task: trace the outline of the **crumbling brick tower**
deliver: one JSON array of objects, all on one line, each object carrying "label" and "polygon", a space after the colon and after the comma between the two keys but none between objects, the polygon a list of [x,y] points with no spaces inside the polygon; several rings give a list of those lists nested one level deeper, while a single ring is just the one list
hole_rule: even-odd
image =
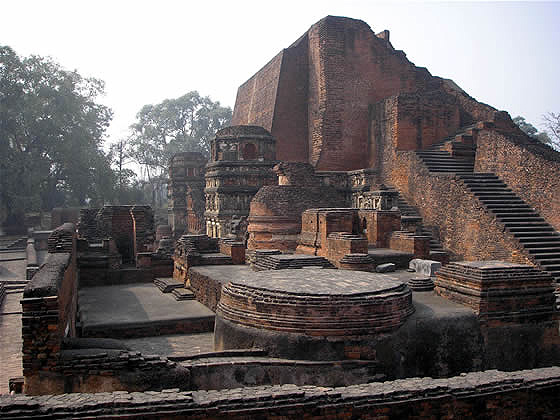
[{"label": "crumbling brick tower", "polygon": [[201,233],[204,229],[204,179],[205,167],[207,160],[202,154],[194,152],[183,152],[175,155],[171,158],[169,169],[169,175],[168,196],[169,200],[168,211],[168,218],[172,231],[173,237],[177,238],[185,232],[194,233]]},{"label": "crumbling brick tower", "polygon": [[[206,200],[206,234],[211,237],[224,237],[231,233],[232,218],[238,225],[240,219],[248,217],[250,201],[260,188],[265,185],[275,185],[277,180],[272,168],[276,164],[275,155],[275,140],[268,131],[261,127],[251,126],[231,126],[217,132],[216,136],[212,143],[211,159],[206,168],[206,186],[205,190]],[[234,232],[239,235],[244,233]]]},{"label": "crumbling brick tower", "polygon": [[[476,101],[450,80],[432,76],[425,68],[417,67],[390,44],[388,31],[375,34],[365,22],[348,18],[328,16],[315,24],[292,45],[283,50],[238,89],[232,124],[259,124],[275,136],[277,157],[281,161],[310,163],[325,182],[336,171],[347,176],[347,183],[361,192],[376,189],[383,184],[397,190],[423,225],[422,229],[455,260],[473,260],[496,259],[537,265],[560,280],[560,181],[560,153],[525,135],[512,121],[508,114]],[[362,172],[369,174],[358,187],[355,182]],[[267,209],[273,207],[262,196],[260,205]]]},{"label": "crumbling brick tower", "polygon": [[328,16],[315,24],[291,46],[283,50],[238,89],[232,124],[253,124],[262,126],[271,132],[276,140],[277,159],[281,161],[302,161],[311,163],[317,170],[352,170],[382,166],[382,152],[371,131],[372,105],[394,95],[411,94],[395,112],[410,114],[408,119],[402,118],[397,129],[408,135],[400,137],[397,148],[407,150],[425,147],[455,132],[460,126],[490,117],[494,110],[490,107],[476,102],[462,91],[451,81],[432,76],[425,68],[417,67],[407,59],[403,52],[394,49],[389,41],[388,30],[376,35],[364,21],[347,18]]}]

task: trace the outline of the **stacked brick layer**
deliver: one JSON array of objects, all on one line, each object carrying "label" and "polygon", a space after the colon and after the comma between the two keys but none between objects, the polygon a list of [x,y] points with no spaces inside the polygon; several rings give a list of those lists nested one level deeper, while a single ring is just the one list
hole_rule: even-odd
[{"label": "stacked brick layer", "polygon": [[255,273],[255,278],[249,280],[237,279],[223,286],[221,297],[217,309],[217,314],[229,321],[243,325],[271,330],[298,333],[314,336],[346,336],[369,335],[393,330],[399,327],[414,310],[411,301],[411,292],[404,284],[369,273],[356,272],[349,278],[348,274],[337,270],[308,269],[303,277],[300,271],[287,270]]},{"label": "stacked brick layer", "polygon": [[54,398],[50,395],[35,397],[0,395],[0,407],[3,417],[15,419],[37,417],[65,418],[69,417],[100,418],[108,417],[158,419],[192,418],[197,419],[241,419],[271,417],[291,419],[390,418],[414,418],[420,420],[438,418],[502,419],[507,418],[531,419],[536,418],[557,418],[558,410],[557,403],[560,390],[560,367],[511,372],[490,371],[469,373],[465,375],[442,379],[418,378],[373,383],[334,388],[326,387],[286,385],[243,388],[220,391],[203,391],[181,392],[177,389],[145,393],[125,392],[87,394],[67,394]]},{"label": "stacked brick layer", "polygon": [[474,309],[481,318],[492,319],[524,321],[537,320],[550,320],[554,314],[555,298],[553,294],[552,280],[551,276],[528,265],[515,264],[498,261],[486,261],[484,262],[456,262],[448,264],[438,271],[436,275],[436,289],[437,293],[452,300],[466,305]]}]

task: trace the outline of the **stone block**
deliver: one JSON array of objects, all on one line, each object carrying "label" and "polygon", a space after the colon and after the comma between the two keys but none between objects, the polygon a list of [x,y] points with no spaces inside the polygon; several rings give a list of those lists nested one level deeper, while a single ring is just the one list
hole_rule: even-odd
[{"label": "stone block", "polygon": [[431,260],[421,259],[416,258],[416,259],[411,260],[409,264],[409,268],[415,270],[415,272],[421,275],[428,276],[430,277],[435,276],[436,272],[440,269],[442,265],[441,262]]},{"label": "stone block", "polygon": [[384,263],[386,264],[381,264],[376,267],[376,272],[381,273],[394,272],[396,268],[396,265],[393,263]]}]

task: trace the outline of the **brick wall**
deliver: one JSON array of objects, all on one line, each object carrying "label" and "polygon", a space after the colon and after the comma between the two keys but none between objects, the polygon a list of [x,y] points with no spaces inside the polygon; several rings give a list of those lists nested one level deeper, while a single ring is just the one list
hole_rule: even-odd
[{"label": "brick wall", "polygon": [[309,145],[307,139],[308,115],[307,111],[308,83],[308,38],[306,33],[288,49],[283,50],[283,58],[279,76],[276,100],[274,106],[274,114],[271,131],[276,140],[276,155],[278,160],[296,162],[307,162]]},{"label": "brick wall", "polygon": [[239,87],[234,108],[231,125],[259,125],[270,131],[272,126],[274,107],[278,87],[278,83],[284,52],[282,51],[246,82]]},{"label": "brick wall", "polygon": [[372,167],[378,156],[375,141],[371,141],[371,105],[395,95],[411,94],[401,98],[400,147],[408,150],[437,141],[453,132],[459,126],[490,119],[494,109],[471,98],[452,81],[431,76],[425,68],[417,67],[407,59],[403,52],[394,49],[388,39],[388,32],[377,37],[365,22],[353,19],[328,16],[315,24],[291,46],[281,52],[250,79],[239,88],[233,118],[233,124],[259,124],[270,130],[277,139],[278,159],[293,161],[307,161],[319,170],[350,170]]},{"label": "brick wall", "polygon": [[298,242],[298,236],[302,228],[302,221],[301,214],[306,210],[317,206],[326,207],[338,207],[346,205],[346,200],[344,195],[333,187],[280,185],[278,186],[266,186],[260,189],[251,202],[248,230],[249,234],[248,249],[257,249],[262,248],[288,250],[295,250]]},{"label": "brick wall", "polygon": [[42,416],[46,412],[58,417],[141,417],[147,419],[175,419],[187,417],[197,419],[248,419],[252,418],[313,419],[325,419],[330,420],[347,418],[382,419],[397,419],[412,418],[421,420],[439,418],[498,419],[514,418],[521,420],[557,418],[558,412],[557,400],[560,389],[560,367],[551,367],[524,371],[506,372],[492,371],[469,373],[461,376],[439,379],[415,378],[333,388],[325,387],[286,385],[266,386],[218,391],[194,391],[188,392],[172,391],[145,393],[125,393],[65,395],[55,399],[50,396],[38,397],[24,397],[0,396],[0,410],[8,417],[16,419]]},{"label": "brick wall", "polygon": [[442,174],[430,173],[413,151],[398,151],[396,147],[399,117],[398,110],[398,98],[394,97],[375,105],[372,115],[372,131],[380,152],[379,161],[382,182],[396,187],[411,205],[417,206],[425,226],[432,228],[441,241],[444,248],[451,251],[453,260],[476,260],[495,259],[523,263],[530,263],[513,237],[503,230],[494,217],[484,209],[482,205],[460,180],[452,174]]},{"label": "brick wall", "polygon": [[490,128],[482,130],[478,133],[475,166],[475,171],[495,173],[518,195],[526,202],[535,208],[556,230],[560,230],[560,154],[551,148],[531,139],[515,127],[511,132]]},{"label": "brick wall", "polygon": [[49,392],[48,384],[43,390],[40,382],[52,375],[58,370],[62,341],[65,337],[73,337],[76,333],[77,293],[76,242],[75,225],[68,223],[53,232],[52,236],[66,243],[62,246],[57,246],[50,240],[49,249],[55,253],[49,253],[46,261],[25,287],[22,302],[22,306],[23,372],[25,379],[25,392],[31,394],[42,392]]}]

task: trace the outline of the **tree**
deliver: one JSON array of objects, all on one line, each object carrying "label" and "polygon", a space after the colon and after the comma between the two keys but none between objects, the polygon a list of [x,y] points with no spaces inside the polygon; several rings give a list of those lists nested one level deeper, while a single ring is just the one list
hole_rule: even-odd
[{"label": "tree", "polygon": [[116,180],[115,184],[116,188],[115,195],[115,202],[119,204],[124,204],[129,202],[129,191],[135,184],[136,173],[131,169],[126,167],[132,160],[129,153],[128,146],[128,141],[125,139],[120,139],[119,141],[111,145],[108,157],[114,169],[114,175]]},{"label": "tree", "polygon": [[551,144],[558,149],[560,149],[560,113],[549,112],[543,116],[544,123],[546,128],[549,134]]},{"label": "tree", "polygon": [[176,99],[167,99],[157,105],[145,105],[136,116],[137,121],[131,127],[131,131],[129,151],[130,155],[142,168],[144,176],[152,186],[154,197],[166,181],[167,166],[171,157],[178,152],[185,151],[200,152],[208,157],[210,153],[210,142],[216,131],[228,125],[231,119],[232,113],[230,107],[222,107],[219,102],[214,102],[208,97],[201,97],[197,91],[192,91]]},{"label": "tree", "polygon": [[12,223],[21,221],[25,211],[48,210],[55,206],[66,205],[83,205],[92,198],[102,200],[108,189],[106,184],[110,182],[107,157],[101,149],[104,134],[112,117],[111,109],[96,102],[104,92],[103,81],[91,78],[84,78],[75,71],[66,71],[50,59],[37,56],[19,57],[11,48],[0,46],[0,155],[0,200]]},{"label": "tree", "polygon": [[538,140],[545,144],[551,144],[551,140],[546,132],[538,132],[537,128],[536,128],[531,124],[526,121],[524,117],[518,116],[513,118],[513,122],[525,133],[530,137],[534,139]]}]

